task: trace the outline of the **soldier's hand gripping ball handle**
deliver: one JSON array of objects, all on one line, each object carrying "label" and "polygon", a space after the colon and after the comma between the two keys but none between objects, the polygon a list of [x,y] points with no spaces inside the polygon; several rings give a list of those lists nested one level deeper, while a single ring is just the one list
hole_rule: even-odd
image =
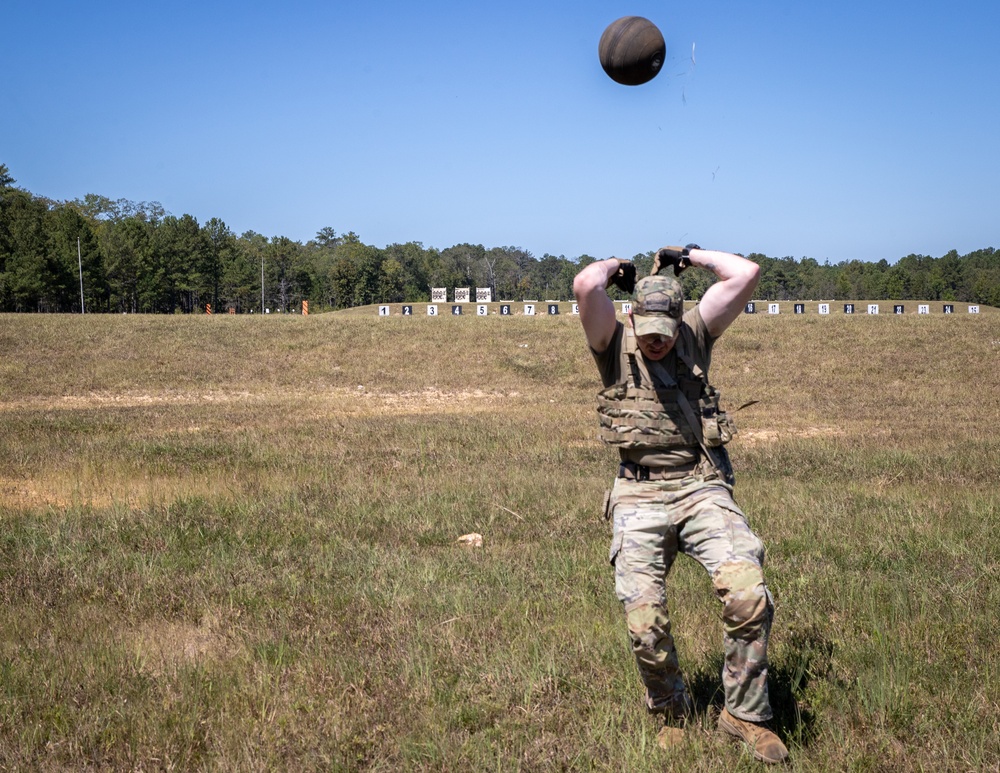
[{"label": "soldier's hand gripping ball handle", "polygon": [[609,278],[607,287],[614,285],[630,295],[633,291],[636,283],[636,271],[634,263],[630,261],[619,260],[618,270]]},{"label": "soldier's hand gripping ball handle", "polygon": [[673,267],[675,277],[680,275],[681,272],[691,265],[690,258],[690,251],[694,249],[700,249],[699,245],[692,243],[682,247],[676,246],[671,246],[660,248],[657,252],[653,263],[652,274],[655,275],[668,266]]}]

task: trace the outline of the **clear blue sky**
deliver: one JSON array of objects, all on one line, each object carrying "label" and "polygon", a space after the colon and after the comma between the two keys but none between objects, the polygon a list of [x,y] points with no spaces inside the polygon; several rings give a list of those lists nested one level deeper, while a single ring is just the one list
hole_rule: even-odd
[{"label": "clear blue sky", "polygon": [[[149,3],[7,0],[1,12],[4,61],[0,74],[0,156],[21,188],[61,201],[93,194],[161,203],[171,214],[222,219],[237,234],[249,230],[306,241],[327,225],[371,244],[416,241],[439,249],[463,242],[522,247],[536,255],[629,256],[672,243],[840,262],[1000,247],[1000,1],[978,0],[809,3],[797,0],[651,2],[607,0],[509,0],[503,3],[299,0],[263,4],[210,0]],[[596,45],[605,26],[623,14],[645,16],[659,26],[667,42],[667,63],[658,78],[638,88],[616,85],[600,69]]]}]

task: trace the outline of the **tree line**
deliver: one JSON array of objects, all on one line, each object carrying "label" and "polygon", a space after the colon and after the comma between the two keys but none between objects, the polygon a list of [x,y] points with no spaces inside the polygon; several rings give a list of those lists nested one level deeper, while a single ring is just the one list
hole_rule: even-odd
[{"label": "tree line", "polygon": [[[93,194],[71,201],[54,201],[17,187],[6,165],[0,164],[0,312],[81,312],[184,313],[233,310],[238,313],[294,312],[308,299],[311,310],[330,310],[370,304],[428,301],[431,287],[490,288],[493,300],[566,300],[572,297],[572,279],[580,269],[597,258],[585,254],[574,258],[544,254],[540,259],[520,247],[492,247],[463,243],[439,250],[414,241],[380,248],[363,243],[356,233],[339,234],[331,227],[324,227],[306,244],[283,236],[267,237],[250,230],[237,236],[218,217],[201,224],[191,215],[172,216],[157,202],[136,202]],[[773,258],[755,252],[746,256],[762,267],[758,300],[869,300],[898,299],[955,301],[1000,306],[1000,255],[991,247],[960,256],[954,250],[939,258],[911,254],[896,261],[821,263],[811,258]],[[714,279],[708,272],[688,271],[681,275],[688,298],[698,299]],[[649,272],[655,251],[633,256],[640,276]]]}]

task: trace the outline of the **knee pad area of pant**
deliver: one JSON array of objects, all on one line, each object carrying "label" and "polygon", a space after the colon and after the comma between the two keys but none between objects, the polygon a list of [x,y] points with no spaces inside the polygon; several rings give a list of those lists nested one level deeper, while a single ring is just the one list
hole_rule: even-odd
[{"label": "knee pad area of pant", "polygon": [[648,604],[634,605],[626,611],[627,626],[634,645],[652,650],[657,648],[664,638],[669,637],[670,626],[668,616],[658,605]]},{"label": "knee pad area of pant", "polygon": [[770,618],[771,604],[764,580],[762,567],[750,561],[738,560],[724,563],[718,567],[712,578],[717,595],[724,605],[723,615],[727,628],[732,636],[751,638],[757,634]]}]

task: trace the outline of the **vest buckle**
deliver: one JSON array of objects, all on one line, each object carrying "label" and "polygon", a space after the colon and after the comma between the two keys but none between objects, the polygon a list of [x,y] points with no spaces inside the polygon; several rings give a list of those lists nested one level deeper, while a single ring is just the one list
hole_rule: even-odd
[{"label": "vest buckle", "polygon": [[619,477],[640,482],[648,482],[650,479],[650,467],[637,464],[633,462],[621,462],[619,470]]}]

